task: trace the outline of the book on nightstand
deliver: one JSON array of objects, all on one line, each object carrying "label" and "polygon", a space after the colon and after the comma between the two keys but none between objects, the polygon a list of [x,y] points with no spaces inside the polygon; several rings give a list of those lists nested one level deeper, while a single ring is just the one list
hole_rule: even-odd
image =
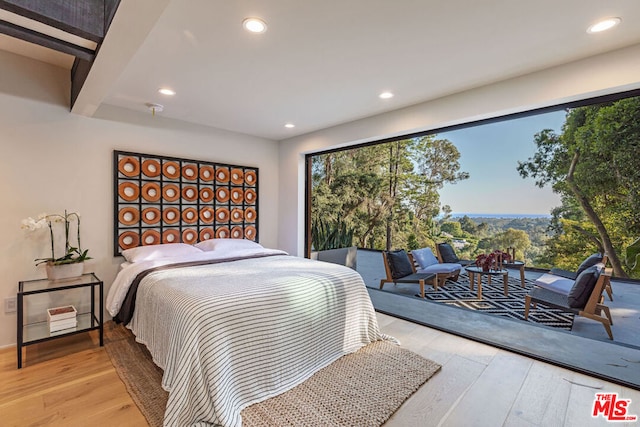
[{"label": "book on nightstand", "polygon": [[77,325],[77,318],[70,318],[54,321],[49,321],[49,328],[50,332],[55,332],[73,328],[75,329]]},{"label": "book on nightstand", "polygon": [[59,321],[65,319],[75,319],[77,314],[76,308],[72,305],[57,307],[47,309],[48,322]]},{"label": "book on nightstand", "polygon": [[62,331],[67,329],[76,328],[77,324],[77,312],[74,306],[68,305],[69,306],[56,307],[47,309],[48,322],[49,326],[49,331],[52,332]]}]

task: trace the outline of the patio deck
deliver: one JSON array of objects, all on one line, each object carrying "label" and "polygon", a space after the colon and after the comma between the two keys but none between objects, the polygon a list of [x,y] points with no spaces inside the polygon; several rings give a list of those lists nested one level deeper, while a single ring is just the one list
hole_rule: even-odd
[{"label": "patio deck", "polygon": [[[574,369],[636,388],[640,387],[640,302],[640,284],[612,281],[614,301],[605,300],[610,308],[614,323],[612,327],[615,342],[603,338],[603,329],[600,323],[576,316],[572,331],[564,331],[520,321],[493,316],[474,311],[447,307],[442,304],[425,301],[415,296],[417,287],[411,284],[386,285],[385,290],[379,290],[379,281],[385,275],[380,251],[358,250],[357,268],[369,290],[374,306],[378,311],[499,347],[562,366]],[[543,273],[525,270],[526,278],[534,279]],[[518,271],[512,271],[513,276],[518,276]]]}]

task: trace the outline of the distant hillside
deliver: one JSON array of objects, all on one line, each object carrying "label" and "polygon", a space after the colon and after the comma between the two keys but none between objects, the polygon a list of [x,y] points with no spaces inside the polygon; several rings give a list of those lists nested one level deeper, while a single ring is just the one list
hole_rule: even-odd
[{"label": "distant hillside", "polygon": [[503,217],[481,216],[473,217],[469,216],[469,218],[477,224],[484,223],[488,224],[491,228],[495,228],[501,231],[510,228],[518,229],[527,231],[541,227],[548,227],[551,219],[550,217]]},{"label": "distant hillside", "polygon": [[[546,216],[524,217],[507,217],[487,215],[468,216],[450,218],[441,224],[442,231],[450,232],[454,238],[457,248],[468,258],[474,257],[479,253],[483,253],[488,250],[503,249],[512,245],[519,249],[518,257],[525,260],[528,266],[537,266],[535,260],[544,253],[546,242],[549,237],[549,229],[551,218]],[[511,229],[525,234],[528,238],[526,242],[515,233],[507,231]],[[460,222],[458,229],[449,224]]]},{"label": "distant hillside", "polygon": [[461,218],[465,216],[473,219],[484,218],[508,218],[512,219],[517,218],[546,218],[548,219],[552,217],[547,214],[511,214],[507,213],[489,214],[465,213],[454,213],[450,215],[452,219]]}]

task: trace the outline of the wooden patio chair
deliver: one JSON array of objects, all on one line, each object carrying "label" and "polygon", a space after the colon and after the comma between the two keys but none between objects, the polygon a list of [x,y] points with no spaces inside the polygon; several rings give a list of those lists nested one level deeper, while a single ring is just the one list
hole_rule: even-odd
[{"label": "wooden patio chair", "polygon": [[[595,253],[584,260],[577,269],[576,271],[570,271],[557,268],[553,268],[548,272],[539,277],[536,281],[536,286],[544,288],[567,295],[573,283],[582,271],[596,264],[601,264],[606,267],[608,260],[607,254],[603,254]],[[613,297],[611,284],[609,283],[605,290],[610,300],[613,301]]]},{"label": "wooden patio chair", "polygon": [[462,265],[458,263],[443,263],[436,257],[431,248],[425,248],[412,250],[408,255],[414,267],[416,273],[435,273],[438,286],[445,286],[446,280],[450,279],[454,281],[457,281],[462,268]]},{"label": "wooden patio chair", "polygon": [[380,289],[383,289],[384,283],[415,283],[419,284],[421,297],[425,299],[425,282],[433,285],[436,291],[438,286],[437,275],[432,273],[416,273],[414,264],[408,254],[403,250],[389,252],[383,250],[382,255],[385,268],[386,278],[380,279]]},{"label": "wooden patio chair", "polygon": [[475,262],[471,260],[463,260],[459,259],[451,245],[447,243],[440,243],[436,245],[436,255],[441,263],[455,263],[459,264],[463,267],[470,265]]},{"label": "wooden patio chair", "polygon": [[[598,277],[585,303],[582,307],[576,306],[574,298],[577,292],[572,292],[568,295],[564,295],[544,288],[534,287],[529,295],[525,296],[525,311],[523,315],[527,321],[531,303],[535,306],[538,302],[539,303],[579,315],[602,323],[610,339],[613,340],[613,335],[611,329],[613,323],[609,308],[603,304],[604,300],[603,293],[609,284],[611,276],[611,269],[603,268]],[[593,269],[597,271],[598,266],[591,267],[582,274],[586,274],[588,270]],[[580,279],[580,275],[576,280],[576,287]]]}]

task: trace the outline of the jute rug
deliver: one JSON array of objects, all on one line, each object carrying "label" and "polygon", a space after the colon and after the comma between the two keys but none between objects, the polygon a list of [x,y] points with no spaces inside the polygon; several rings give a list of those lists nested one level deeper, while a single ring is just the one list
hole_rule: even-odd
[{"label": "jute rug", "polygon": [[[442,367],[438,364],[389,342],[379,341],[366,346],[355,353],[344,356],[329,366],[319,371],[302,384],[280,395],[244,409],[242,413],[243,427],[274,426],[380,426],[391,416],[404,401]],[[161,387],[162,370],[155,365],[145,347],[137,343],[129,329],[108,321],[105,325],[105,348],[115,368],[132,398],[152,427],[161,426],[168,395]]]}]

